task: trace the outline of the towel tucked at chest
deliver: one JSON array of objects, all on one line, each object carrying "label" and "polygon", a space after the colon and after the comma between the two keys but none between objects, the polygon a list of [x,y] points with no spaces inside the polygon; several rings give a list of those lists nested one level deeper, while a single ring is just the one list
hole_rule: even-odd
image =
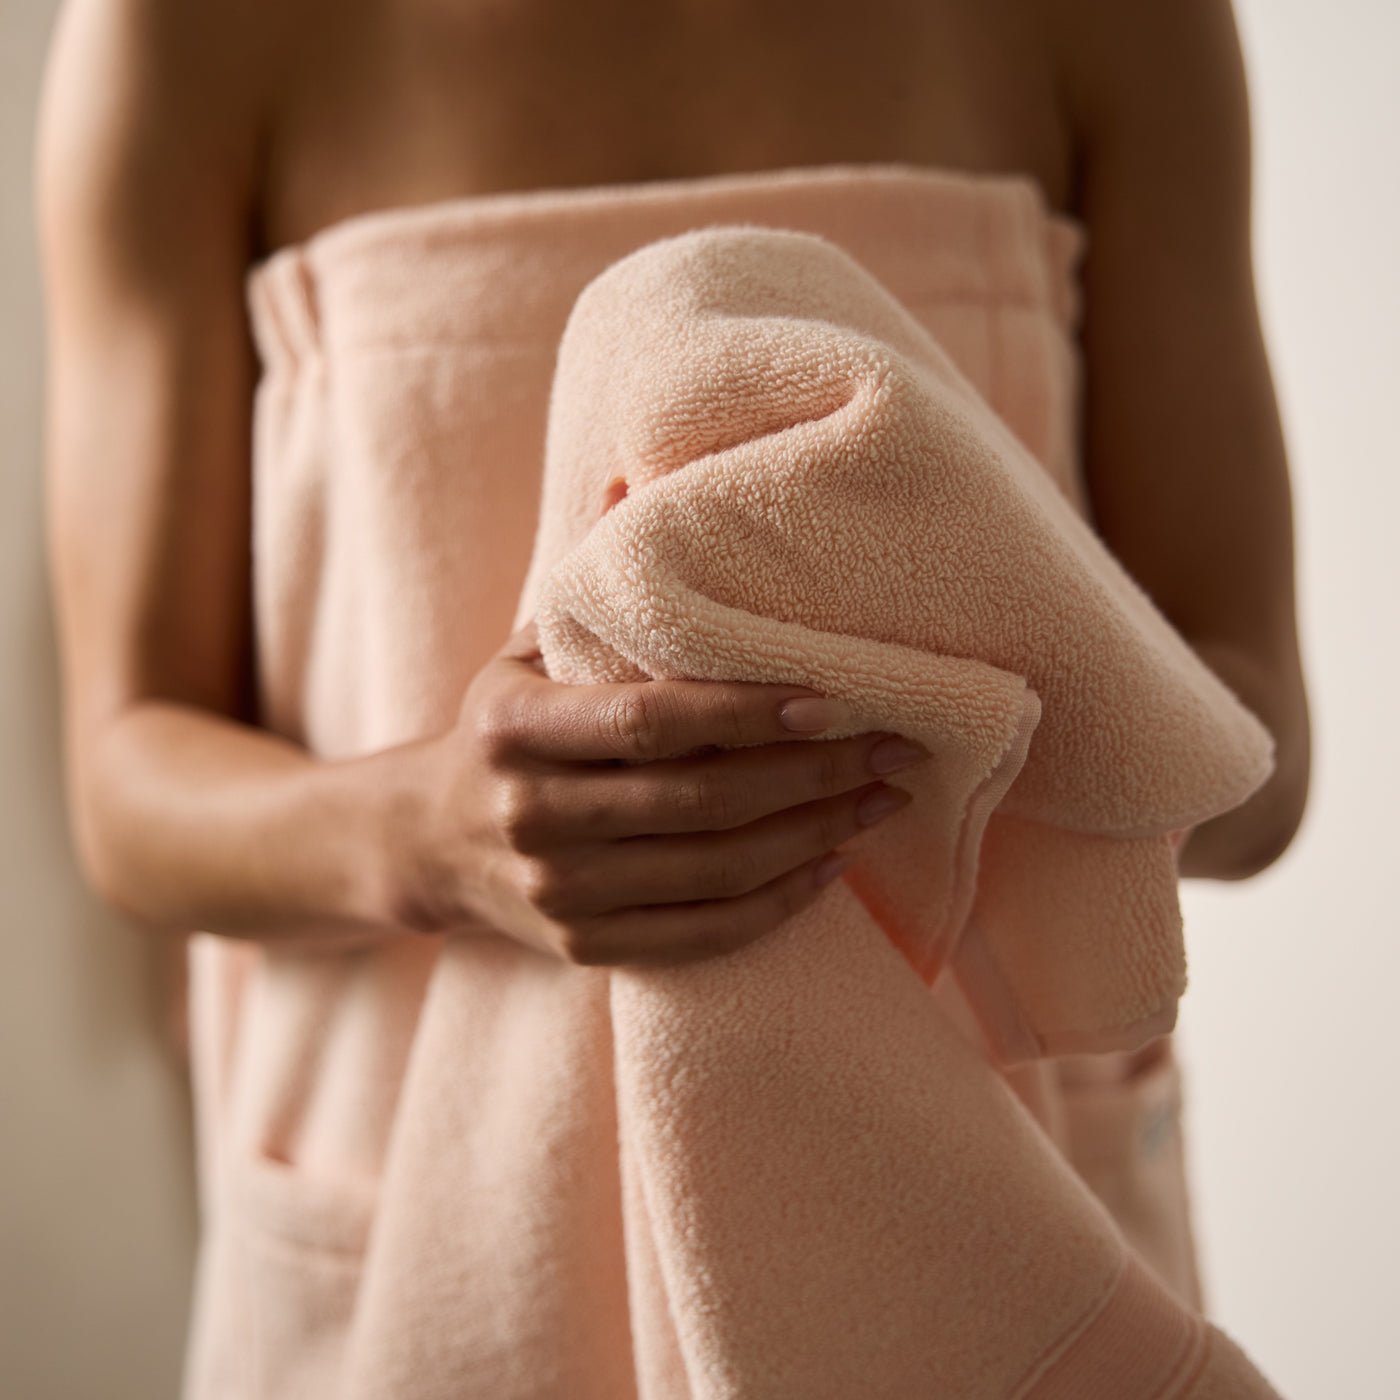
[{"label": "towel tucked at chest", "polygon": [[925,328],[845,251],[813,233],[731,225],[660,239],[613,264],[579,295],[562,337],[551,399],[540,524],[515,623],[536,616],[545,668],[556,681],[591,682],[676,677],[798,683],[850,702],[858,719],[825,737],[888,728],[920,741],[935,757],[899,779],[915,800],[856,846],[845,885],[926,985],[951,968],[1001,1062],[1137,1046],[1172,1027],[1187,980],[1174,849],[1184,830],[1244,801],[1273,770],[1272,737],[1184,642]]}]

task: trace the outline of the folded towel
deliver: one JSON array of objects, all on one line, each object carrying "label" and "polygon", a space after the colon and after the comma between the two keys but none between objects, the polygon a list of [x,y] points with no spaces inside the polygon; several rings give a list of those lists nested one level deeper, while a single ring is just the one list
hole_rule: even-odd
[{"label": "folded towel", "polygon": [[735,225],[706,228],[655,242],[614,263],[580,294],[563,334],[550,408],[540,526],[515,625],[535,614],[546,671],[556,680],[597,682],[672,677],[799,683],[850,702],[857,718],[822,737],[889,728],[924,743],[934,760],[899,777],[915,801],[859,843],[844,882],[926,984],[951,966],[1003,1063],[1068,1052],[1133,1048],[1172,1028],[1187,980],[1174,851],[1182,831],[1243,801],[1273,770],[1272,736],[1180,637],[921,323],[848,253],[814,233]]}]

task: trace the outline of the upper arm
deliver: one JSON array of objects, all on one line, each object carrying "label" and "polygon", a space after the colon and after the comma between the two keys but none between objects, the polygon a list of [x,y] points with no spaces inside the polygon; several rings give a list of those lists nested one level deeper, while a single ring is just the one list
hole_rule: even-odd
[{"label": "upper arm", "polygon": [[1148,4],[1099,6],[1073,0],[1063,66],[1077,133],[1079,208],[1089,230],[1084,272],[1084,469],[1094,524],[1102,538],[1185,637],[1230,645],[1289,676],[1296,648],[1292,511],[1284,442],[1256,301],[1252,257],[1250,124],[1245,71],[1229,0],[1152,0]]},{"label": "upper arm", "polygon": [[1083,275],[1083,466],[1092,523],[1100,537],[1173,625],[1267,726],[1276,742],[1276,769],[1254,804],[1271,853],[1283,848],[1300,820],[1309,783],[1310,725],[1297,630],[1291,486],[1279,413],[1256,300],[1252,251],[1251,132],[1246,73],[1230,0],[1156,0],[1136,5],[1097,5],[1091,0],[1056,0],[1064,20],[1060,66],[1076,136],[1077,205],[1089,232]]},{"label": "upper arm", "polygon": [[135,701],[159,697],[234,713],[246,691],[249,421],[254,368],[242,289],[247,260],[254,138],[236,39],[219,15],[230,6],[163,0],[65,0],[58,16],[44,74],[35,155],[35,196],[46,322],[45,484],[47,541],[62,670],[66,736],[72,777],[81,787],[89,749],[100,727]]}]

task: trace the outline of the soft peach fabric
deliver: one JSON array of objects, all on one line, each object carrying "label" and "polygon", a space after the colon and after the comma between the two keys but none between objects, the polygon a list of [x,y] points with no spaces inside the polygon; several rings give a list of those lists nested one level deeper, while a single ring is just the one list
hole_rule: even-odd
[{"label": "soft peach fabric", "polygon": [[951,963],[1002,1060],[1136,1047],[1172,1027],[1186,978],[1172,834],[1240,803],[1273,769],[1272,737],[1182,640],[913,314],[846,252],[815,233],[721,225],[657,241],[613,264],[580,294],[563,336],[551,402],[541,522],[515,625],[537,614],[545,665],[555,680],[591,682],[683,677],[800,683],[851,702],[856,718],[822,737],[887,728],[921,740],[936,760],[904,775],[916,801],[859,848],[846,882],[926,983]]},{"label": "soft peach fabric", "polygon": [[[258,945],[197,933],[190,940],[190,1016],[205,1230],[185,1378],[185,1397],[625,1397],[1273,1395],[1237,1346],[1199,1315],[1179,1150],[1179,1071],[1171,1054],[1125,1085],[1059,1085],[1053,1060],[1007,1065],[987,981],[926,983],[847,880],[835,883],[810,911],[737,955],[655,972],[569,968],[481,926],[430,940],[402,933],[352,946]],[[1087,513],[1075,469],[1075,267],[1084,231],[1049,212],[1031,181],[887,166],[838,167],[469,199],[358,216],[266,261],[249,274],[250,315],[265,369],[256,404],[253,548],[263,722],[328,758],[366,752],[449,725],[467,681],[509,631],[541,519],[546,407],[561,334],[578,295],[599,272],[645,244],[708,223],[751,223],[818,234],[844,249],[919,322],[1080,515]],[[1050,964],[1016,987],[1032,1034],[1072,1028],[1041,1016],[1074,1005]],[[1151,813],[1156,835],[1202,808]]]}]

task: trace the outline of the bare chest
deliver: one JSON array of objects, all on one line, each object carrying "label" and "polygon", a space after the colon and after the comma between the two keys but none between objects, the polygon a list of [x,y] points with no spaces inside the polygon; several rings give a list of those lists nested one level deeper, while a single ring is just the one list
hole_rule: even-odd
[{"label": "bare chest", "polygon": [[1068,183],[1069,149],[1057,108],[1054,73],[1026,0],[986,0],[974,7],[952,0],[879,0],[858,9],[844,0],[345,0],[308,0],[281,12],[259,220],[263,252],[301,239],[357,212],[501,190],[582,185],[841,162],[897,161],[989,172],[1022,171],[1036,176],[1058,206]]}]

